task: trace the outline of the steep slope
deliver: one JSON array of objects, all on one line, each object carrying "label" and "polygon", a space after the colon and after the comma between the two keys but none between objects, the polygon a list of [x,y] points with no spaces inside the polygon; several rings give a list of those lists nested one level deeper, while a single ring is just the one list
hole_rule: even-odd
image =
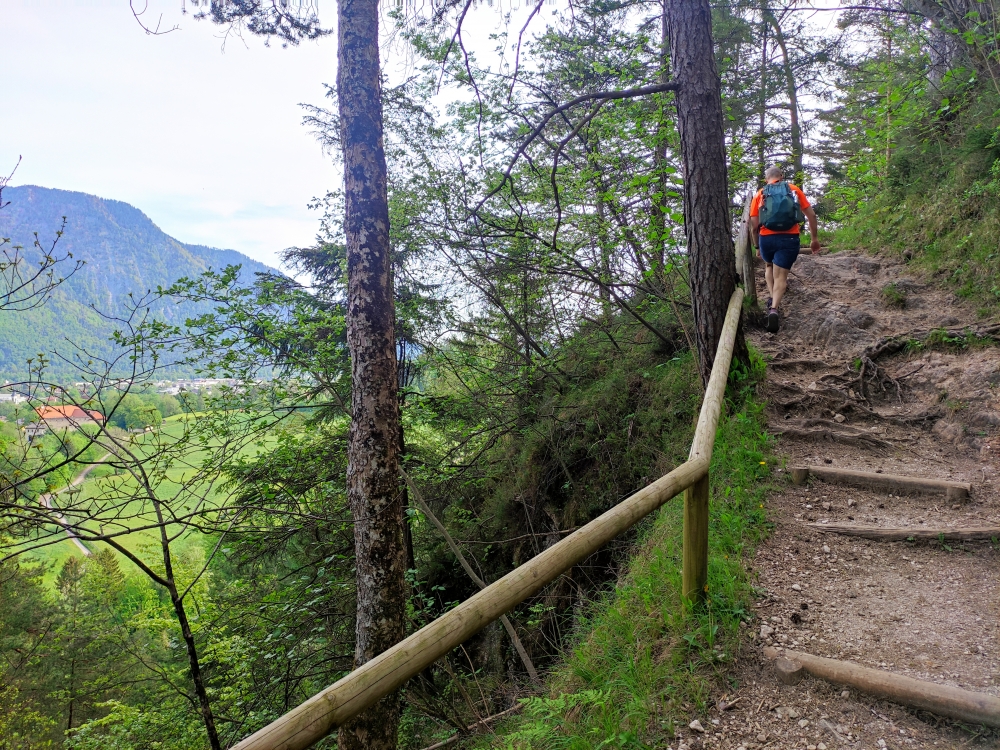
[{"label": "steep slope", "polygon": [[[129,293],[138,296],[187,276],[195,276],[210,268],[220,269],[228,265],[241,265],[241,281],[251,283],[255,274],[274,270],[235,251],[185,244],[164,233],[143,212],[129,204],[82,193],[31,186],[4,189],[3,198],[10,203],[0,211],[0,236],[10,239],[12,245],[22,245],[28,262],[38,263],[42,252],[33,247],[36,232],[44,250],[48,250],[65,216],[65,231],[57,246],[58,255],[67,252],[86,264],[54,292],[52,299],[43,307],[28,312],[0,312],[0,376],[12,379],[24,376],[26,358],[54,351],[69,352],[74,344],[102,350],[115,326],[100,315],[119,314],[127,307]],[[192,305],[163,305],[157,308],[157,315],[173,323],[199,311]]]}]

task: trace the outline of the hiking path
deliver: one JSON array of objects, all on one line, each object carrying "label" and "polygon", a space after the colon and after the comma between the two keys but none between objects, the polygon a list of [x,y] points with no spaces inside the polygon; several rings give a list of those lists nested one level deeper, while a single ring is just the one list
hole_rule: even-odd
[{"label": "hiking path", "polygon": [[[996,538],[976,541],[878,541],[822,531],[827,525],[945,531],[1000,526],[1000,346],[991,338],[1000,335],[1000,327],[978,320],[974,306],[908,272],[904,263],[849,253],[812,256],[804,252],[792,271],[778,335],[752,329],[750,339],[769,362],[764,394],[768,402],[768,423],[783,461],[773,471],[778,490],[769,499],[768,513],[775,529],[749,563],[760,598],[736,672],[735,688],[722,699],[733,708],[712,707],[704,734],[685,729],[672,747],[771,748],[1000,748],[1000,731],[970,726],[854,692],[808,676],[793,687],[780,684],[762,652],[765,646],[783,647],[1000,697],[1000,543]],[[868,489],[810,480],[798,486],[789,481],[789,468],[810,465],[971,483],[969,498]],[[765,297],[762,270],[758,262],[758,292]]]}]

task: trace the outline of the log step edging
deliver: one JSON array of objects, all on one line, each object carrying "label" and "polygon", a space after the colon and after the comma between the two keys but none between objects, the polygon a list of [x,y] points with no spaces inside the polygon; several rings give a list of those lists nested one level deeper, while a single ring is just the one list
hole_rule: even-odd
[{"label": "log step edging", "polygon": [[839,524],[831,524],[809,523],[808,527],[821,531],[843,535],[859,537],[879,541],[905,541],[910,540],[951,541],[987,541],[995,538],[1000,539],[1000,527],[929,528],[923,527],[880,527]]},{"label": "log step edging", "polygon": [[847,662],[784,649],[764,647],[764,658],[770,662],[782,658],[800,666],[810,675],[835,684],[847,686],[864,693],[957,720],[1000,728],[1000,697],[931,682]]},{"label": "log step edging", "polygon": [[799,466],[790,468],[793,484],[802,485],[811,476],[822,481],[866,488],[893,490],[899,492],[925,494],[942,494],[951,500],[967,500],[971,492],[971,483],[881,473],[860,471],[822,466]]}]

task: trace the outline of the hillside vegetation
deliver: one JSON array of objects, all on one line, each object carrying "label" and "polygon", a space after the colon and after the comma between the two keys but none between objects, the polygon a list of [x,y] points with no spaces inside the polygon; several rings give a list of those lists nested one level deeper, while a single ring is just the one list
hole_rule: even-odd
[{"label": "hillside vegetation", "polygon": [[982,86],[957,86],[955,93],[936,109],[924,109],[919,120],[894,132],[896,140],[885,177],[877,182],[877,188],[856,205],[842,207],[843,225],[836,238],[836,246],[888,253],[906,259],[914,268],[946,282],[961,296],[978,302],[983,316],[993,316],[1000,307],[1000,118],[1000,95]]},{"label": "hillside vegetation", "polygon": [[[123,326],[109,317],[127,318],[129,309],[152,290],[168,287],[182,277],[196,277],[211,267],[220,270],[229,265],[241,265],[243,282],[252,283],[255,273],[270,273],[274,270],[235,251],[183,244],[164,233],[143,212],[126,203],[77,192],[31,186],[8,187],[3,191],[4,207],[0,212],[0,237],[9,240],[5,249],[22,246],[25,265],[34,265],[55,246],[54,256],[73,255],[53,270],[57,278],[68,273],[77,261],[84,264],[53,292],[47,304],[24,311],[4,310],[0,317],[0,378],[23,380],[27,375],[26,360],[57,351],[70,359],[82,349],[108,357],[111,350],[107,342],[113,331]],[[176,323],[205,311],[205,305],[157,304],[154,309],[157,318]],[[70,365],[56,358],[49,367],[52,374],[72,379],[81,378]]]},{"label": "hillside vegetation", "polygon": [[[906,23],[878,29],[879,43],[842,74],[838,106],[823,115],[834,133],[823,159],[828,182],[823,203],[824,212],[837,229],[835,246],[888,254],[906,261],[915,269],[950,285],[960,296],[976,301],[983,317],[996,314],[1000,300],[1000,100],[995,2],[983,2],[961,14],[962,4],[940,4],[941,26],[931,25],[914,16]],[[863,29],[863,18],[854,22]]]}]

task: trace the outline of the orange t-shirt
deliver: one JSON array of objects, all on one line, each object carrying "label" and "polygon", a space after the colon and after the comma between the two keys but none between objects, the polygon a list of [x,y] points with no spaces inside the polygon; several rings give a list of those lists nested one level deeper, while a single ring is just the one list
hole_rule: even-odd
[{"label": "orange t-shirt", "polygon": [[[750,212],[750,217],[758,217],[763,198],[763,188],[756,193],[751,203]],[[789,182],[788,184],[790,188],[797,197],[800,207],[804,210],[811,205],[802,190],[795,185]],[[760,235],[783,234],[800,234],[800,226],[797,224],[790,229],[782,231],[771,230],[765,227],[760,228]]]}]

